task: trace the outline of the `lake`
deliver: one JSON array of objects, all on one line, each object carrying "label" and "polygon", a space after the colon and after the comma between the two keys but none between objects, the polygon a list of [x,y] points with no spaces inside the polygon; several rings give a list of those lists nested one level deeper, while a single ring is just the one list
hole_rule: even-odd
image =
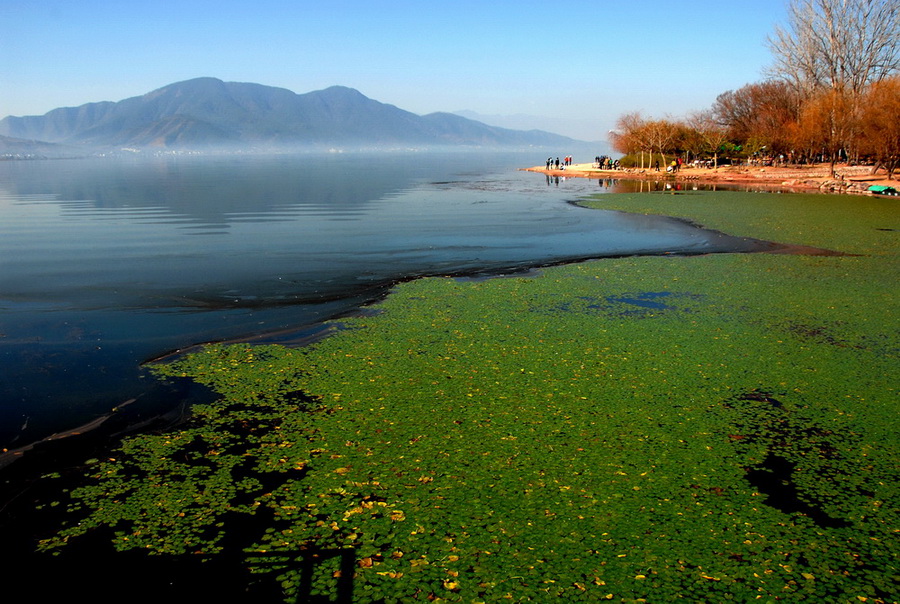
[{"label": "lake", "polygon": [[340,316],[384,295],[394,283],[426,275],[479,276],[500,275],[563,262],[622,255],[754,251],[761,244],[700,229],[674,219],[583,209],[569,202],[590,194],[623,190],[627,185],[578,178],[554,179],[516,169],[545,162],[546,151],[528,154],[474,153],[393,153],[256,156],[108,158],[0,162],[0,447],[14,449],[103,416],[126,403],[133,424],[173,407],[173,400],[189,396],[156,383],[140,368],[143,362],[198,343],[273,334],[270,340],[295,341],[326,319]]}]

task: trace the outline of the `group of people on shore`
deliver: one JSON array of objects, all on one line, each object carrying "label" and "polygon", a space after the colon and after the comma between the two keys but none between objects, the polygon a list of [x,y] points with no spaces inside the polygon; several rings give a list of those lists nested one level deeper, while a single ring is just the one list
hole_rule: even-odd
[{"label": "group of people on shore", "polygon": [[604,156],[596,156],[594,160],[594,167],[599,169],[606,170],[616,170],[620,169],[620,165],[619,160],[613,160],[611,157],[603,155]]},{"label": "group of people on shore", "polygon": [[547,157],[546,168],[547,170],[554,169],[565,169],[565,167],[572,164],[572,156],[565,156],[562,161],[557,157],[554,162],[553,158]]},{"label": "group of people on shore", "polygon": [[[680,170],[682,163],[681,157],[676,157],[666,168],[666,172],[676,173]],[[655,171],[660,171],[660,164],[659,160],[656,160],[654,166]]]},{"label": "group of people on shore", "polygon": [[[597,155],[594,159],[593,167],[597,169],[606,170],[617,170],[621,169],[619,160],[614,160],[610,157],[605,155],[601,156]],[[564,170],[573,164],[573,160],[572,156],[565,156],[564,159],[548,157],[546,161],[546,170]]]}]

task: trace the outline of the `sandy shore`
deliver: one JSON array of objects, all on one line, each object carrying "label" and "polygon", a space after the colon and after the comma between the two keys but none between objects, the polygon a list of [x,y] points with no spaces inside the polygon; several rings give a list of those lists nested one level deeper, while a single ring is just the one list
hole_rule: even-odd
[{"label": "sandy shore", "polygon": [[674,175],[661,170],[635,168],[618,170],[599,170],[591,163],[575,163],[563,169],[547,169],[543,165],[522,169],[557,176],[595,178],[607,178],[683,182],[693,182],[705,184],[727,184],[769,186],[781,188],[792,188],[797,190],[858,193],[866,193],[870,185],[884,185],[900,189],[900,181],[887,179],[883,169],[873,175],[870,166],[853,166],[839,165],[836,170],[837,178],[830,177],[828,164],[776,167],[728,166],[715,169],[684,166]]}]

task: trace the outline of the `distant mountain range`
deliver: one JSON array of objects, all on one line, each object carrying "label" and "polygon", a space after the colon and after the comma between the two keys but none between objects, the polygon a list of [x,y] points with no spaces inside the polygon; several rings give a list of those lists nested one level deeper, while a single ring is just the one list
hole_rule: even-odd
[{"label": "distant mountain range", "polygon": [[434,113],[422,116],[370,99],[354,89],[338,86],[302,94],[279,88],[250,83],[225,82],[214,78],[198,78],[169,85],[144,95],[115,102],[100,102],[52,110],[42,116],[6,117],[0,121],[0,148],[21,146],[24,142],[49,143],[92,148],[273,150],[307,147],[378,148],[449,146],[503,147],[510,148],[549,147],[564,151],[581,141],[539,130],[521,131],[492,126],[451,113]]},{"label": "distant mountain range", "polygon": [[31,157],[48,158],[54,158],[75,157],[85,155],[85,150],[81,148],[58,144],[0,136],[0,159],[7,157],[14,157],[27,158]]}]

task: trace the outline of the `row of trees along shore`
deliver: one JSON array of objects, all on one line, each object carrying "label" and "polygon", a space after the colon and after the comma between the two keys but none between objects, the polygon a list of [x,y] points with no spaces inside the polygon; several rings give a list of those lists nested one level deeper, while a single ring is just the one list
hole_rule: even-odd
[{"label": "row of trees along shore", "polygon": [[681,119],[645,119],[639,111],[620,116],[610,139],[615,149],[643,165],[646,154],[649,167],[658,155],[664,165],[666,153],[690,160],[706,156],[717,166],[722,154],[730,157],[775,159],[790,163],[829,161],[832,178],[838,161],[873,164],[873,173],[883,167],[891,179],[900,162],[900,2],[896,0],[793,0],[788,7],[788,27],[777,26],[767,42],[774,59],[765,80],[719,95],[712,107]]}]

